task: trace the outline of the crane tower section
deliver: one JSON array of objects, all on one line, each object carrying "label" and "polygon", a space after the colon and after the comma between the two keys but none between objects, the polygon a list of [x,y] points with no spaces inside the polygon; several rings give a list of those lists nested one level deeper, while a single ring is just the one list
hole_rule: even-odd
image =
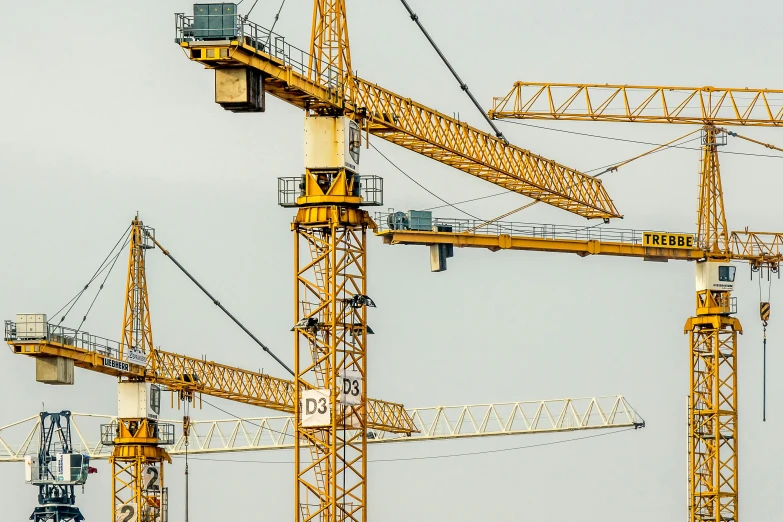
[{"label": "crane tower section", "polygon": [[295,481],[295,519],[302,521],[366,521],[367,475],[367,367],[366,363],[368,326],[366,308],[375,304],[367,295],[366,230],[378,228],[362,206],[382,204],[382,180],[374,176],[360,176],[360,127],[346,116],[307,115],[304,126],[305,172],[300,178],[280,178],[280,205],[298,208],[292,227],[294,235],[295,305]]},{"label": "crane tower section", "polygon": [[163,522],[167,521],[168,501],[167,490],[164,485],[164,461],[172,462],[163,446],[173,444],[174,440],[173,424],[159,422],[161,390],[158,385],[144,382],[118,382],[118,418],[114,422],[101,426],[101,443],[105,446],[114,448],[109,460],[113,475],[113,521],[135,520],[139,522]]},{"label": "crane tower section", "polygon": [[58,413],[40,412],[39,449],[36,455],[25,456],[25,474],[26,482],[38,487],[38,505],[29,519],[37,522],[79,522],[86,520],[76,505],[75,486],[84,485],[91,470],[89,466],[89,456],[73,452],[71,432],[71,411],[65,411]]}]

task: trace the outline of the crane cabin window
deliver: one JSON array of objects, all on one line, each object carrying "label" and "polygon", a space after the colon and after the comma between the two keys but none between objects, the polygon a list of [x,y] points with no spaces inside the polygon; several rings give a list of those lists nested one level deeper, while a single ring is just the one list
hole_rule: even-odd
[{"label": "crane cabin window", "polygon": [[720,266],[718,275],[719,277],[719,281],[724,282],[734,282],[735,279],[736,267],[732,266]]},{"label": "crane cabin window", "polygon": [[150,407],[152,411],[156,414],[160,414],[160,388],[154,385],[150,387]]}]

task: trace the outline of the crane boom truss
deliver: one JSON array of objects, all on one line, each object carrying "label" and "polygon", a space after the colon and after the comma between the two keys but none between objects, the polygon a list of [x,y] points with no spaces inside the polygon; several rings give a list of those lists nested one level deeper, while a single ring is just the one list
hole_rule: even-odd
[{"label": "crane boom truss", "polygon": [[[645,423],[623,396],[605,396],[584,398],[413,408],[406,410],[409,417],[413,419],[417,431],[410,436],[377,431],[368,440],[368,444],[382,444],[431,440],[443,440],[541,433],[553,433],[602,429],[641,428]],[[277,416],[219,420],[191,420],[188,453],[193,454],[229,453],[294,448],[293,416]],[[0,427],[0,462],[19,462],[24,460],[24,456],[35,451],[34,441],[40,427],[39,418],[34,416]],[[92,423],[111,424],[117,421],[116,416],[75,413],[73,417],[74,432],[77,440],[76,449],[89,455],[91,459],[106,459],[110,453],[108,447],[87,437],[84,433],[95,433]],[[185,437],[180,435],[174,444],[163,447],[169,455],[180,455],[185,453]],[[180,419],[161,421],[182,427]],[[18,442],[11,442],[13,436]]]},{"label": "crane boom truss", "polygon": [[[157,350],[147,354],[147,367],[125,363],[119,359],[119,343],[57,325],[47,324],[45,337],[41,339],[19,339],[15,322],[5,321],[5,339],[14,353],[36,357],[41,356],[55,356],[73,360],[75,366],[111,376],[129,378],[140,378],[175,389],[192,388],[204,394],[289,413],[294,411],[293,382],[261,373],[249,371],[175,353]],[[368,398],[368,428],[399,433],[410,433],[412,424],[402,405]],[[197,376],[198,382],[194,384],[189,376]]]},{"label": "crane boom truss", "polygon": [[783,109],[780,104],[783,99],[783,90],[736,88],[588,84],[532,82],[516,82],[510,92],[504,96],[494,98],[493,107],[488,113],[491,119],[529,119],[599,121],[746,126],[761,126],[772,127],[783,126]]},{"label": "crane boom truss", "polygon": [[330,76],[312,71],[310,54],[285,43],[284,38],[247,21],[242,21],[237,40],[199,41],[189,36],[190,17],[177,14],[177,40],[187,52],[190,59],[211,68],[245,66],[260,71],[264,78],[264,88],[266,92],[304,110],[326,113],[339,111],[361,121],[369,133],[517,193],[542,201],[587,218],[606,218],[621,217],[600,180],[502,141],[467,124],[357,77],[349,77],[347,85],[334,86]]}]

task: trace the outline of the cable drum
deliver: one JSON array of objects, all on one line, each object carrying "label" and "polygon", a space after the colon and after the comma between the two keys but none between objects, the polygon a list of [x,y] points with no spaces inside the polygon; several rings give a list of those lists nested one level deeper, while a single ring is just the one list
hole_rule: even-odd
[{"label": "cable drum", "polygon": [[408,230],[410,227],[408,216],[404,212],[399,211],[391,213],[387,216],[387,224],[390,230]]}]

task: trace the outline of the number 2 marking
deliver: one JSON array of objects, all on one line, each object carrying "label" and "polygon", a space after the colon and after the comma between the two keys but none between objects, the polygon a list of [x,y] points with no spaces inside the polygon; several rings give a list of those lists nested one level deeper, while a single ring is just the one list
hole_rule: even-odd
[{"label": "number 2 marking", "polygon": [[133,520],[135,516],[135,510],[134,506],[129,505],[125,505],[120,508],[119,515],[123,515],[127,514],[126,518],[118,519],[118,522],[129,522]]},{"label": "number 2 marking", "polygon": [[158,483],[159,471],[156,467],[150,466],[145,469],[145,475],[150,475],[152,476],[146,480],[145,489],[154,491],[158,491]]}]

